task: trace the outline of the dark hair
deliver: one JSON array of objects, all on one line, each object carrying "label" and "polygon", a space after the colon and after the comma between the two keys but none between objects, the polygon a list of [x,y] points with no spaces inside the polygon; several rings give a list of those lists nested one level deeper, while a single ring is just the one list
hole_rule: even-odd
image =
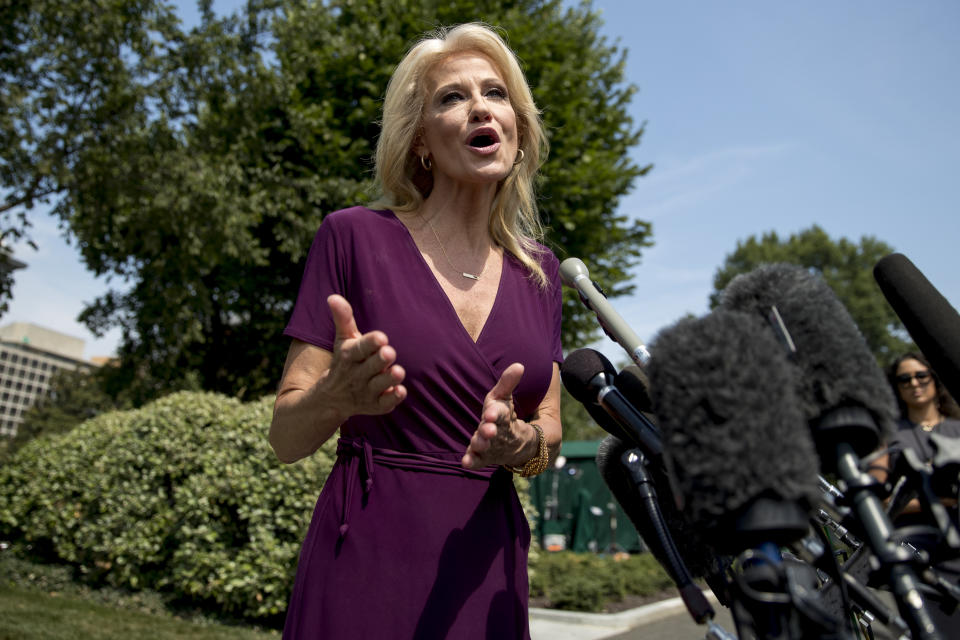
[{"label": "dark hair", "polygon": [[910,359],[916,360],[930,371],[936,392],[937,407],[941,414],[947,417],[960,418],[960,407],[943,385],[927,359],[920,352],[907,352],[895,359],[887,369],[887,378],[893,390],[901,417],[907,418],[907,408],[901,397],[896,379],[898,367],[904,361]]}]

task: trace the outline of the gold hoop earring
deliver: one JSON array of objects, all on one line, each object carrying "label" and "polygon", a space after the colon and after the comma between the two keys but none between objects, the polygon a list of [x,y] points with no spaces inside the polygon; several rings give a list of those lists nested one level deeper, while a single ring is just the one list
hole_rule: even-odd
[{"label": "gold hoop earring", "polygon": [[428,172],[432,171],[432,162],[428,156],[420,156],[420,161],[422,168]]},{"label": "gold hoop earring", "polygon": [[525,155],[523,149],[521,148],[522,149],[518,149],[518,153],[519,157],[517,158],[513,164],[515,166],[520,164],[523,162]]}]

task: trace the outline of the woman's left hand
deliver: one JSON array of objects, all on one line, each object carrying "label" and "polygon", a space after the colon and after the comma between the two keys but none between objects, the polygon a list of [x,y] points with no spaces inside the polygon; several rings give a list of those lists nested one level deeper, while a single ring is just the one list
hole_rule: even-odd
[{"label": "woman's left hand", "polygon": [[535,434],[534,429],[516,418],[512,396],[524,372],[524,366],[519,363],[513,363],[503,371],[498,381],[486,396],[481,414],[481,420],[462,459],[462,466],[470,470],[498,464],[521,465],[536,454],[536,441],[529,455],[525,455],[525,451],[530,450],[530,433]]}]

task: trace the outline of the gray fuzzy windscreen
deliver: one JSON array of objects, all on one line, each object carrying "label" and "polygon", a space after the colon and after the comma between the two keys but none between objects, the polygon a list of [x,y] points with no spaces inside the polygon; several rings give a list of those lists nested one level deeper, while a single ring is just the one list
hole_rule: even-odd
[{"label": "gray fuzzy windscreen", "polygon": [[737,512],[759,496],[811,506],[819,494],[817,486],[818,460],[808,428],[796,398],[795,369],[788,364],[782,347],[754,314],[721,310],[700,319],[684,319],[662,332],[651,350],[654,355],[648,368],[655,410],[663,433],[665,457],[669,471],[683,500],[683,513],[701,537],[722,535]]},{"label": "gray fuzzy windscreen", "polygon": [[776,306],[797,348],[796,361],[801,370],[799,395],[806,418],[811,421],[826,410],[841,406],[859,406],[868,409],[879,429],[881,441],[887,441],[894,431],[897,410],[892,391],[860,331],[847,310],[828,285],[819,277],[800,266],[789,264],[769,264],[734,278],[722,293],[719,308],[753,313],[765,318],[772,304]]}]

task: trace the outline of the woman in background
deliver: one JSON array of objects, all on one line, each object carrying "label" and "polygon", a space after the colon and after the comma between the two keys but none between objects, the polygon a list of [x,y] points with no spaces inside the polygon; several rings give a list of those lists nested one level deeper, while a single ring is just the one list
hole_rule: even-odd
[{"label": "woman in background", "polygon": [[[921,353],[909,352],[894,360],[887,372],[900,412],[898,429],[889,443],[889,459],[885,466],[893,470],[904,449],[911,449],[917,453],[922,462],[931,463],[936,452],[932,434],[960,439],[960,408],[943,386],[925,357]],[[960,637],[960,616],[955,609],[956,601],[935,591],[931,590],[923,595],[930,605],[929,610],[938,629],[945,639]],[[892,516],[896,528],[919,525],[935,526],[935,521],[918,499],[914,498]],[[935,562],[934,567],[943,577],[960,586],[960,560],[949,558]],[[947,510],[953,523],[959,526],[956,496],[940,498]],[[921,537],[907,537],[917,548],[923,548],[925,539]]]},{"label": "woman in background", "polygon": [[950,437],[960,437],[960,408],[940,382],[927,360],[922,354],[911,352],[898,357],[888,368],[888,379],[894,391],[900,414],[897,431],[889,444],[892,456],[891,463],[895,462],[896,452],[906,448],[913,448],[925,462],[932,460],[935,450],[931,441],[931,434],[936,433]]}]

